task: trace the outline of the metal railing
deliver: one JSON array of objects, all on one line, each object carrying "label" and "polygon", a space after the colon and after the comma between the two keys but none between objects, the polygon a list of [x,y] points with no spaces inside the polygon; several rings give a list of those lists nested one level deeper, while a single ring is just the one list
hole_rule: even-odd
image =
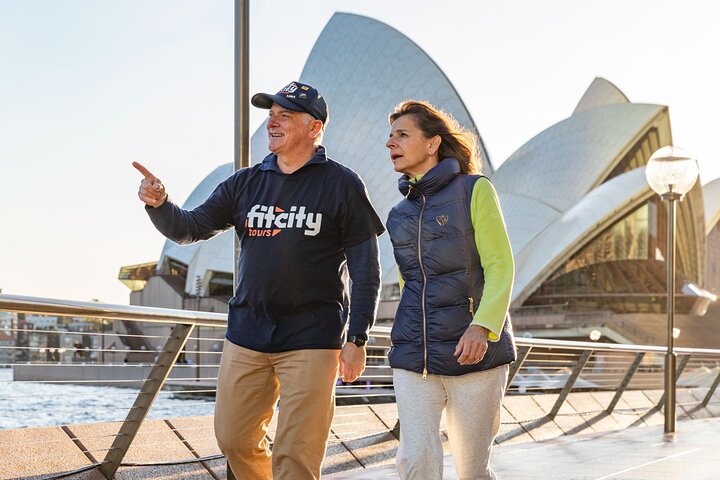
[{"label": "metal railing", "polygon": [[[133,443],[147,418],[159,418],[182,441],[200,434],[212,438],[212,422],[192,423],[177,421],[178,417],[212,416],[218,369],[226,323],[226,314],[68,301],[0,294],[0,330],[0,449],[17,449],[24,444],[2,442],[3,429],[59,425],[88,459],[90,468],[97,468],[110,479],[121,465],[130,465],[125,457],[130,446],[156,446],[152,430],[143,433],[141,441]],[[604,412],[622,411],[620,399],[626,390],[662,390],[664,347],[518,338],[518,361],[511,366],[507,395],[557,394],[555,402],[547,417],[554,418],[572,391],[615,391]],[[388,327],[372,328],[366,373],[355,383],[336,385],[337,409],[329,443],[346,446],[370,436],[391,433],[397,437],[397,411],[389,408],[394,400],[391,372],[385,357],[390,344]],[[711,402],[720,381],[720,350],[676,348],[679,357],[678,386],[703,388],[702,407]],[[81,437],[74,426],[90,421],[114,424],[114,432]],[[189,447],[198,463],[222,457],[219,450],[203,457]],[[662,398],[649,408],[662,408]],[[58,394],[57,386],[73,388]],[[48,322],[50,316],[64,321]],[[58,440],[48,439],[41,442],[50,443]]]},{"label": "metal railing", "polygon": [[[96,441],[101,444],[112,438],[112,444],[101,448],[82,446],[81,451],[106,478],[113,478],[138,434],[147,416],[153,411],[167,423],[166,417],[178,417],[179,408],[188,416],[213,415],[219,363],[227,320],[226,314],[135,306],[112,305],[0,294],[0,313],[6,313],[5,322],[0,316],[0,430],[41,426],[60,425],[76,444],[81,441],[69,425],[87,423],[86,418],[117,424],[117,432]],[[353,384],[337,383],[336,392],[337,408],[329,444],[341,444],[393,429],[382,417],[376,416],[376,428],[370,431],[364,426],[366,413],[356,406],[394,401],[391,373],[385,359],[389,343],[389,328],[373,328],[368,346],[368,365],[364,374]],[[181,439],[188,434],[188,430],[169,424],[171,430]],[[23,447],[0,440],[0,450]],[[77,387],[62,393],[56,392],[59,385]],[[218,449],[217,455],[196,459],[202,461],[221,456]],[[211,423],[201,428],[212,431]]]}]

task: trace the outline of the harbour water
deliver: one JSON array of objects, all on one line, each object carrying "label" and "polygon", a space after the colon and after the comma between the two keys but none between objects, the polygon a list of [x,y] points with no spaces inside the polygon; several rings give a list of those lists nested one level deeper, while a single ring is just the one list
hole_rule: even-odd
[{"label": "harbour water", "polygon": [[[138,394],[136,389],[101,386],[91,386],[60,384],[47,384],[31,382],[13,382],[12,368],[0,368],[0,430],[33,427],[101,422],[123,421]],[[214,411],[214,399],[198,397],[187,399],[178,398],[173,392],[163,391],[158,396],[147,418],[165,418],[212,415]]]}]

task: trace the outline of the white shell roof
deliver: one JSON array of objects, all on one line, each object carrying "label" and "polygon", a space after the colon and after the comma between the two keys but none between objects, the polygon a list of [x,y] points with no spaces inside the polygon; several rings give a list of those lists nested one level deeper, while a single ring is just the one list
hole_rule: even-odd
[{"label": "white shell roof", "polygon": [[[336,13],[325,27],[312,50],[299,80],[314,85],[325,97],[329,106],[329,123],[323,142],[330,157],[350,167],[363,178],[375,207],[384,223],[392,206],[402,198],[396,186],[399,175],[393,170],[385,144],[389,132],[388,115],[397,103],[410,98],[428,101],[448,111],[465,127],[477,133],[473,120],[453,86],[443,72],[423,50],[398,31],[381,22],[355,14]],[[208,241],[189,246],[179,246],[171,242],[166,243],[162,255],[174,258],[190,265],[186,291],[194,294],[194,276],[209,270],[232,272],[233,232],[228,231]],[[182,208],[193,208],[210,194],[215,185],[232,174],[232,164],[217,169],[201,182]],[[397,283],[398,275],[389,238],[385,233],[380,239],[381,264],[384,283]],[[259,163],[268,154],[266,130],[263,123],[251,137],[251,164]],[[487,153],[481,144],[481,153],[485,169],[490,171]],[[279,84],[268,86],[272,90],[283,86]],[[294,79],[280,79],[282,84]],[[399,64],[403,65],[402,69],[394,68]]]},{"label": "white shell roof", "polygon": [[522,302],[551,274],[571,255],[579,250],[598,233],[613,222],[619,217],[648,199],[653,193],[646,181],[644,168],[639,168],[613,178],[594,189],[573,206],[523,248],[515,252],[517,267],[512,302]]},{"label": "white shell roof", "polygon": [[582,111],[546,129],[517,150],[491,177],[499,195],[514,252],[518,252],[539,233],[557,219],[604,179],[632,145],[651,125],[660,121],[667,112],[666,106],[639,104],[613,104]]},{"label": "white shell roof", "polygon": [[707,236],[720,220],[720,177],[702,186],[703,197],[705,209],[705,233]]},{"label": "white shell roof", "polygon": [[600,77],[596,77],[590,85],[574,110],[573,115],[577,113],[604,105],[629,103],[628,98],[612,83]]},{"label": "white shell roof", "polygon": [[[177,260],[189,266],[186,281],[185,292],[195,294],[195,281],[197,274],[207,283],[206,273],[210,271],[221,272],[232,272],[233,263],[234,231],[229,230],[206,241],[188,245],[179,245],[169,240],[166,241],[161,254],[159,266],[162,266],[166,257]],[[215,169],[196,187],[182,206],[185,209],[192,209],[198,206],[209,196],[219,183],[233,174],[233,164],[225,164]]]},{"label": "white shell roof", "polygon": [[[384,223],[391,208],[402,198],[397,188],[398,174],[393,170],[385,144],[389,133],[388,115],[399,102],[409,99],[425,100],[444,109],[455,117],[461,125],[477,133],[473,120],[452,84],[442,71],[424,51],[404,35],[387,25],[371,18],[345,13],[336,13],[327,24],[313,48],[299,80],[314,85],[325,97],[329,106],[329,123],[323,142],[330,157],[356,171],[366,184],[372,202]],[[383,283],[397,283],[398,275],[389,235],[385,234],[379,238]],[[264,123],[251,138],[252,163],[260,162],[267,152],[267,139]],[[485,169],[489,163],[485,149],[481,149]]]}]

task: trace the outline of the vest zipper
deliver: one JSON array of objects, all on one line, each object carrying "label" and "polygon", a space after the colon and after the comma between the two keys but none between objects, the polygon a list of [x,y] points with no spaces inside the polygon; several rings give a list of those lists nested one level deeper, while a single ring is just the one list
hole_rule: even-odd
[{"label": "vest zipper", "polygon": [[427,282],[424,267],[422,260],[421,248],[422,218],[426,203],[426,198],[424,194],[418,190],[418,192],[422,198],[422,205],[419,218],[418,227],[418,242],[417,246],[418,250],[418,256],[419,264],[423,279],[422,296],[422,302],[423,334],[423,352],[424,358],[423,379],[427,379],[427,325],[425,301],[426,293],[426,286]]}]

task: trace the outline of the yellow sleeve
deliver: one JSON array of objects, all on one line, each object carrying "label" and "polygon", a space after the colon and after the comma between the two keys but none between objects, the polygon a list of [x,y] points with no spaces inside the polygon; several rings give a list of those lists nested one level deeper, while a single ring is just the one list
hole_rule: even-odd
[{"label": "yellow sleeve", "polygon": [[472,324],[483,326],[489,330],[488,341],[498,341],[501,333],[509,306],[514,278],[514,261],[510,243],[498,199],[495,189],[487,178],[480,177],[474,185],[471,200],[471,218],[475,234],[475,241],[484,273],[484,285],[483,294],[473,318]]}]

